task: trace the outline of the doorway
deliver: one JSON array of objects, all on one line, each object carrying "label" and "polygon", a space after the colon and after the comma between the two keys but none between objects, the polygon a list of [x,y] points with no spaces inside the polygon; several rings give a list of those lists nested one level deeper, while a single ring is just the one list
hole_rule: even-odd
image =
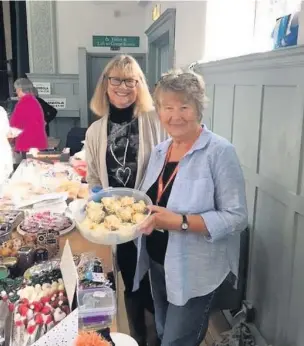
[{"label": "doorway", "polygon": [[148,54],[148,79],[149,85],[152,90],[162,74],[166,72],[174,67],[175,51],[175,19],[176,9],[167,9],[149,28],[146,32],[148,39],[148,45],[149,49]]},{"label": "doorway", "polygon": [[156,54],[157,56],[155,69],[156,73],[156,76],[157,80],[159,79],[162,74],[166,72],[170,69],[170,65],[169,46],[170,45],[168,32],[165,35],[155,42]]}]

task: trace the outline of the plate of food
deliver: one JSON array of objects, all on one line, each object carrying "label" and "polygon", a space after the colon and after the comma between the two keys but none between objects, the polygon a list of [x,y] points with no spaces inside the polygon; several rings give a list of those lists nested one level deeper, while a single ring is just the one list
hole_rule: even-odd
[{"label": "plate of food", "polygon": [[12,231],[14,230],[23,219],[24,218],[24,214],[23,212],[11,210],[12,211],[6,210],[0,210],[0,244],[10,239]]},{"label": "plate of food", "polygon": [[94,201],[76,200],[69,205],[69,210],[75,221],[77,227],[84,238],[94,243],[106,245],[115,245],[125,243],[136,239],[139,235],[139,227],[147,218],[151,214],[147,206],[152,205],[152,201],[144,192],[127,188],[110,188],[103,190],[98,195],[99,201]]},{"label": "plate of food", "polygon": [[18,233],[24,236],[27,235],[35,236],[39,233],[53,231],[58,231],[62,235],[67,234],[75,228],[75,222],[68,217],[62,214],[56,213],[52,213],[48,211],[38,212],[32,214],[25,218],[21,224],[17,228]]}]

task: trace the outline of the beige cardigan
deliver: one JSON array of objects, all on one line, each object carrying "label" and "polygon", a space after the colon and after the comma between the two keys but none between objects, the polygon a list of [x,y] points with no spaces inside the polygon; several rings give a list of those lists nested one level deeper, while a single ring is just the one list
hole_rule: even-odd
[{"label": "beige cardigan", "polygon": [[[103,116],[102,118],[94,122],[88,129],[86,135],[85,145],[86,159],[88,168],[87,177],[87,181],[90,187],[97,185],[100,185],[104,188],[109,187],[106,163],[107,137],[107,128],[108,116]],[[139,136],[139,147],[137,172],[135,188],[138,188],[144,176],[145,172],[150,156],[152,150],[156,145],[165,140],[167,136],[161,125],[158,116],[154,111],[149,113],[138,116]]]}]

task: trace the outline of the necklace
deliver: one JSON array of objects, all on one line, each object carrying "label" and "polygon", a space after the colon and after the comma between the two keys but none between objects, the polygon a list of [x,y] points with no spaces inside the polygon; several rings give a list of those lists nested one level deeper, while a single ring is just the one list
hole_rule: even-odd
[{"label": "necklace", "polygon": [[[131,121],[128,125],[128,129],[126,141],[124,152],[122,159],[122,161],[118,158],[114,151],[114,149],[116,146],[115,142],[116,138],[114,138],[113,138],[112,134],[110,138],[112,142],[109,147],[111,155],[115,161],[119,166],[115,172],[115,176],[118,182],[119,181],[125,187],[128,183],[131,177],[132,173],[132,171],[130,167],[126,166],[126,161],[127,153],[129,148],[130,140],[131,126],[132,122]],[[122,131],[118,131],[113,135],[116,137],[117,134]]]},{"label": "necklace", "polygon": [[127,138],[124,152],[123,161],[122,163],[120,162],[115,154],[113,148],[113,144],[115,147],[115,142],[110,145],[110,150],[113,157],[116,162],[122,167],[124,167],[126,162],[126,156],[129,144],[129,138]]}]

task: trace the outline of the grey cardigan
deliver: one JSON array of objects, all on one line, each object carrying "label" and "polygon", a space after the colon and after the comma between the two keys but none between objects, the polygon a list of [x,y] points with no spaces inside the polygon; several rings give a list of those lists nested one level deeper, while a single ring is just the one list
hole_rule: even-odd
[{"label": "grey cardigan", "polygon": [[[91,125],[88,129],[86,135],[85,145],[86,159],[88,168],[87,177],[87,181],[90,187],[96,185],[100,185],[104,188],[109,187],[106,161],[107,139],[107,129],[108,115],[105,115]],[[144,176],[151,152],[153,148],[167,138],[167,136],[161,125],[158,116],[154,111],[149,113],[138,115],[139,139],[138,164],[135,188],[138,188]]]}]

